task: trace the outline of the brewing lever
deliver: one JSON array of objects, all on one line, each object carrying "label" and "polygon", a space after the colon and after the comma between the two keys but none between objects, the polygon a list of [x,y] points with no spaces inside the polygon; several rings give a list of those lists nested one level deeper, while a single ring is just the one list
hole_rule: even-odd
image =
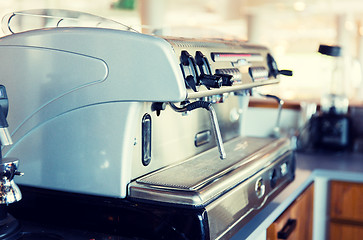
[{"label": "brewing lever", "polygon": [[294,73],[290,70],[279,70],[276,62],[272,56],[271,54],[267,54],[267,61],[269,69],[269,75],[271,75],[275,78],[279,75],[292,76],[293,74]]},{"label": "brewing lever", "polygon": [[171,103],[169,103],[173,110],[177,112],[185,112],[193,110],[199,108],[203,108],[207,110],[208,110],[210,116],[211,122],[211,123],[215,137],[216,144],[222,160],[226,158],[226,154],[224,149],[223,142],[216,114],[214,108],[212,107],[212,103],[211,103],[204,101],[195,101],[195,102],[188,104],[183,107],[178,107],[174,104],[170,102]]}]

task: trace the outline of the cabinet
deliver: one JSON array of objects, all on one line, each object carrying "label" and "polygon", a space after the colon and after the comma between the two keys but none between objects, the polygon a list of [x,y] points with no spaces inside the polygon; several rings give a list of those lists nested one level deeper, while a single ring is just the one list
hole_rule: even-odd
[{"label": "cabinet", "polygon": [[267,240],[276,240],[280,239],[297,240],[307,240],[312,239],[313,217],[314,186],[312,183],[308,188],[304,190],[301,194],[280,216],[271,224],[267,230]]},{"label": "cabinet", "polygon": [[329,229],[329,240],[342,239],[357,240],[363,238],[363,183],[359,183],[336,181],[331,181],[330,186]]}]

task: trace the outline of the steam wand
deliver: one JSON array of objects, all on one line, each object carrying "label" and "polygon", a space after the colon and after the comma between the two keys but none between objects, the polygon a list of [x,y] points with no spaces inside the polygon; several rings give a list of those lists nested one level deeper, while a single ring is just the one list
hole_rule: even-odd
[{"label": "steam wand", "polygon": [[271,135],[276,138],[280,137],[281,133],[280,124],[281,114],[284,103],[284,101],[280,98],[274,95],[266,94],[259,94],[262,96],[267,98],[271,98],[277,101],[278,105],[278,113],[276,123],[274,128],[273,129],[273,133]]},{"label": "steam wand", "polygon": [[212,107],[212,103],[211,103],[204,101],[196,101],[187,105],[183,107],[178,107],[173,104],[174,103],[169,103],[173,110],[177,112],[184,112],[193,110],[199,108],[203,108],[207,110],[208,110],[210,116],[211,122],[212,127],[214,132],[215,138],[216,143],[220,154],[220,157],[222,160],[226,158],[226,154],[224,148],[219,126],[216,114],[214,108]]}]

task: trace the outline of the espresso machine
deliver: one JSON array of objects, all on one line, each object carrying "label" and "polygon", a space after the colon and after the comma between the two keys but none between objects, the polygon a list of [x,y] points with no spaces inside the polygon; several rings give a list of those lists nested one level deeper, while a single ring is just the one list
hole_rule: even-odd
[{"label": "espresso machine", "polygon": [[[69,226],[137,239],[229,239],[294,179],[294,154],[289,139],[246,137],[240,135],[240,99],[250,88],[279,83],[279,75],[289,73],[278,69],[274,59],[266,47],[235,40],[215,39],[196,39],[147,35],[92,15],[71,11],[45,9],[13,13],[5,17],[7,36],[0,38],[0,71],[13,105],[9,112],[10,130],[14,144],[3,149],[4,156],[15,155],[22,159],[22,171],[28,173],[17,180],[24,197],[11,212],[18,218],[61,226]],[[17,23],[29,23],[29,17],[43,26],[21,26]]]}]

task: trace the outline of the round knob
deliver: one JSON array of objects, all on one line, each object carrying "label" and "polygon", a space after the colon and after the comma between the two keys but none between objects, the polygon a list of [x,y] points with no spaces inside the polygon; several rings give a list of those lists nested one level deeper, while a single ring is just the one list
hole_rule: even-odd
[{"label": "round knob", "polygon": [[265,189],[266,187],[262,178],[260,178],[256,181],[255,186],[255,192],[257,197],[259,198],[263,197],[265,193]]}]

